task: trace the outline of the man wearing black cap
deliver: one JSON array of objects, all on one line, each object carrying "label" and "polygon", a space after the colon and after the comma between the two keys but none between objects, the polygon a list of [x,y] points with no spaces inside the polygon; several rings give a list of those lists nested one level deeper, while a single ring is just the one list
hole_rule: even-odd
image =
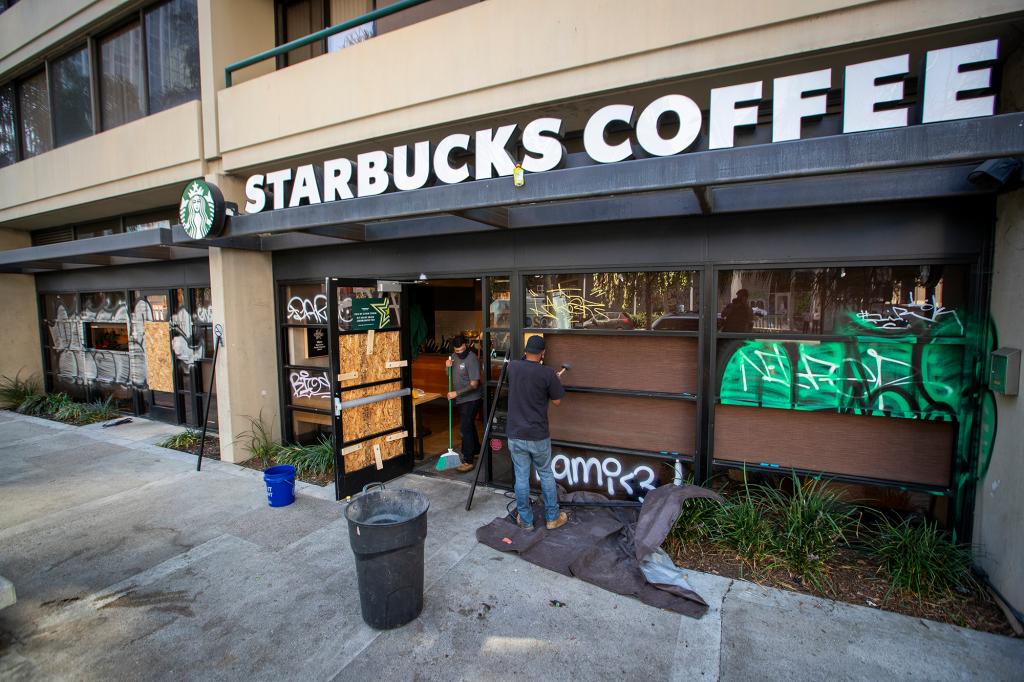
[{"label": "man wearing black cap", "polygon": [[568,522],[568,516],[559,510],[557,490],[551,467],[552,456],[548,417],[548,403],[558,405],[565,393],[559,378],[564,369],[558,372],[541,364],[545,349],[544,339],[540,336],[531,336],[527,341],[524,360],[510,362],[507,370],[509,391],[507,425],[506,429],[515,475],[515,489],[518,526],[533,530],[533,514],[529,500],[531,463],[536,469],[540,480],[545,512],[546,527],[552,531]]},{"label": "man wearing black cap", "polygon": [[453,354],[446,360],[446,366],[452,370],[453,390],[447,394],[448,400],[454,400],[459,417],[459,427],[461,439],[461,463],[455,470],[461,473],[473,470],[476,455],[480,448],[479,438],[477,434],[475,421],[482,404],[482,393],[480,385],[480,362],[476,353],[469,349],[466,339],[461,333],[453,338]]}]

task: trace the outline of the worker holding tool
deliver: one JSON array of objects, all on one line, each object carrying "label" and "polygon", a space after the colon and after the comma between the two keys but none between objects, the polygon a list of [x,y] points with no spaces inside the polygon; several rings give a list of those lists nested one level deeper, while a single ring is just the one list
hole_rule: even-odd
[{"label": "worker holding tool", "polygon": [[460,334],[453,338],[453,354],[446,360],[446,367],[452,369],[453,390],[446,395],[449,400],[454,400],[459,416],[459,427],[461,439],[461,464],[455,468],[460,474],[473,470],[476,455],[480,448],[480,444],[476,429],[476,416],[482,406],[482,393],[480,385],[480,362],[476,353],[469,349],[465,337]]},{"label": "worker holding tool", "polygon": [[559,405],[565,391],[559,377],[569,368],[565,366],[558,372],[541,364],[545,350],[545,342],[542,336],[532,336],[527,340],[524,360],[512,361],[507,368],[509,392],[508,397],[507,436],[514,468],[517,523],[521,528],[532,530],[534,519],[529,497],[531,463],[536,469],[540,479],[547,529],[552,530],[560,527],[568,521],[567,515],[559,510],[557,490],[551,466],[552,458],[548,416],[548,404]]}]

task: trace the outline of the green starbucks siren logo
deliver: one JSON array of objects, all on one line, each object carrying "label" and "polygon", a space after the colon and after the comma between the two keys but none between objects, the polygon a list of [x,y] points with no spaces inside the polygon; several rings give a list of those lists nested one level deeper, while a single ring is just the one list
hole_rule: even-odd
[{"label": "green starbucks siren logo", "polygon": [[188,235],[194,239],[202,239],[213,236],[217,236],[223,228],[225,214],[223,197],[218,187],[199,178],[190,182],[183,191],[179,208],[179,217],[182,225]]}]

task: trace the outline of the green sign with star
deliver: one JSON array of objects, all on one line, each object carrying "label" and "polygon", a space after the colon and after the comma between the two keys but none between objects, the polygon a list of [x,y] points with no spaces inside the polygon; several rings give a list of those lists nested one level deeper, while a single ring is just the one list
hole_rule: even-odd
[{"label": "green sign with star", "polygon": [[391,325],[390,306],[386,298],[355,298],[352,302],[352,321],[350,329],[358,330],[383,329]]}]

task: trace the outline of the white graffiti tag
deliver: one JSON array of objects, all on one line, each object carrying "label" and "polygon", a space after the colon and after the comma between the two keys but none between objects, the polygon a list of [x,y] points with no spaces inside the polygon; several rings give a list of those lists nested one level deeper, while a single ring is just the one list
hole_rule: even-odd
[{"label": "white graffiti tag", "polygon": [[328,322],[327,303],[327,297],[323,294],[318,294],[313,299],[309,299],[298,296],[294,296],[288,301],[287,308],[287,316],[289,320],[308,323],[321,323],[325,324]]},{"label": "white graffiti tag", "polygon": [[646,465],[640,465],[627,472],[620,460],[614,457],[601,458],[576,456],[571,458],[562,452],[553,457],[551,466],[555,481],[564,481],[568,488],[604,488],[609,496],[617,495],[617,486],[626,496],[636,496],[642,503],[645,491],[653,490],[659,484],[654,470]]},{"label": "white graffiti tag", "polygon": [[292,389],[292,395],[296,398],[329,398],[331,387],[326,374],[311,374],[305,370],[301,370],[296,372],[292,372],[289,378]]},{"label": "white graffiti tag", "polygon": [[936,304],[933,296],[932,303],[898,305],[894,304],[885,306],[883,311],[877,312],[862,310],[855,315],[858,319],[873,326],[878,329],[906,329],[914,324],[930,327],[939,323],[945,318],[952,319],[958,326],[963,334],[963,326],[955,310],[949,309]]}]

